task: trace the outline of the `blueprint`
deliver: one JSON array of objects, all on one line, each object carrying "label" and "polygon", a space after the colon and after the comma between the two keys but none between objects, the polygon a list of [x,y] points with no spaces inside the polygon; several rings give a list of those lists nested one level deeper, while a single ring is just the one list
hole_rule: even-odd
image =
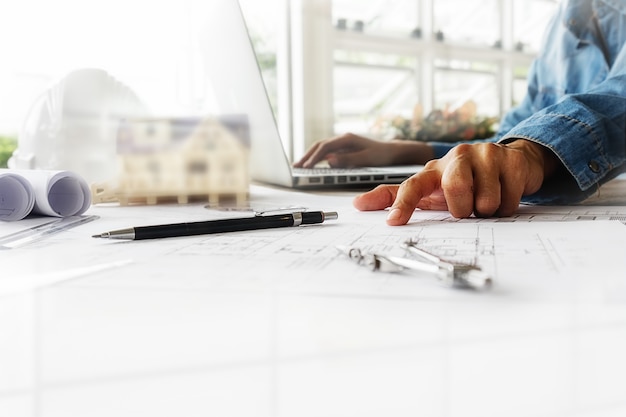
[{"label": "blueprint", "polygon": [[[416,240],[421,247],[450,261],[475,264],[494,277],[493,294],[544,294],[551,297],[602,297],[621,293],[608,291],[626,268],[623,252],[626,247],[626,208],[609,206],[545,207],[522,206],[515,217],[500,219],[454,219],[446,212],[416,211],[408,226],[392,227],[385,224],[386,212],[359,212],[351,207],[351,196],[341,194],[326,196],[322,199],[315,195],[291,193],[289,201],[273,191],[271,198],[260,192],[254,195],[250,207],[215,208],[202,205],[140,206],[136,207],[94,206],[87,213],[100,219],[13,250],[3,261],[9,274],[0,279],[0,289],[8,277],[27,276],[31,286],[38,286],[36,276],[47,286],[52,277],[59,281],[71,278],[74,285],[103,286],[142,286],[148,283],[166,288],[195,288],[224,291],[273,291],[364,296],[441,297],[465,297],[464,291],[449,290],[427,273],[399,274],[375,272],[351,262],[336,247],[347,246],[398,256],[407,256],[401,244],[408,239]],[[286,206],[339,211],[339,220],[319,225],[147,241],[111,241],[92,239],[91,234],[131,226],[249,215],[251,211],[261,211]],[[602,276],[607,283],[599,293],[587,290],[585,284],[591,276]],[[47,266],[45,270],[29,261],[35,253]],[[73,253],[61,263],[56,260],[63,253]],[[43,246],[49,248],[44,252],[36,252]]]},{"label": "blueprint", "polygon": [[[535,416],[624,415],[626,303],[625,269],[626,227],[620,219],[626,212],[620,206],[521,207],[517,216],[506,219],[455,219],[443,212],[416,211],[407,226],[386,226],[386,211],[360,212],[351,207],[354,193],[298,193],[252,186],[249,204],[241,206],[199,204],[142,206],[94,205],[83,216],[92,220],[55,229],[37,228],[54,220],[45,216],[1,223],[0,236],[0,348],[0,416],[111,415],[327,416],[329,406],[339,415],[380,416]],[[125,227],[245,216],[282,207],[338,212],[338,219],[318,225],[141,241],[94,239],[91,235]],[[351,246],[401,257],[406,255],[401,243],[408,239],[448,260],[476,264],[493,277],[494,285],[488,292],[449,288],[429,273],[377,273],[348,259],[336,246]],[[29,233],[44,230],[39,239]]]}]

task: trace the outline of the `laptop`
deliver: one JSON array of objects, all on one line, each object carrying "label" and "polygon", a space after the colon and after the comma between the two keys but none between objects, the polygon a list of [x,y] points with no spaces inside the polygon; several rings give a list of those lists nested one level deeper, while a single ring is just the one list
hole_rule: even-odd
[{"label": "laptop", "polygon": [[413,166],[366,167],[351,169],[320,168],[306,169],[292,167],[287,157],[250,37],[245,18],[238,0],[211,0],[212,11],[209,15],[202,46],[207,57],[204,70],[208,73],[216,103],[221,113],[230,114],[244,114],[248,117],[250,132],[250,171],[251,179],[258,182],[299,189],[316,188],[341,188],[355,186],[372,186],[385,183],[399,183],[424,167],[420,165]]}]

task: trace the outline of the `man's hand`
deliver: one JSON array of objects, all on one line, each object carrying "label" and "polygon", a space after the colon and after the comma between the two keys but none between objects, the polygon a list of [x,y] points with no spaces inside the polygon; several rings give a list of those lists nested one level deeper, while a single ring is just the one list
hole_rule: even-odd
[{"label": "man's hand", "polygon": [[509,216],[515,213],[523,195],[531,194],[539,190],[544,180],[556,170],[557,158],[550,150],[538,144],[525,140],[518,139],[506,145],[491,143],[461,144],[449,151],[443,158],[428,162],[423,170],[409,178],[400,185],[382,185],[355,198],[354,205],[358,210],[380,210],[390,207],[387,223],[391,225],[402,225],[408,222],[415,208],[437,210],[448,210],[454,217],[461,218],[469,217],[473,213],[478,217],[501,216]]},{"label": "man's hand", "polygon": [[433,158],[433,152],[431,147],[425,143],[403,140],[379,141],[348,133],[340,136],[315,143],[300,160],[294,163],[294,167],[310,168],[322,160],[326,160],[331,167],[346,168],[369,166],[404,165],[422,164]]}]

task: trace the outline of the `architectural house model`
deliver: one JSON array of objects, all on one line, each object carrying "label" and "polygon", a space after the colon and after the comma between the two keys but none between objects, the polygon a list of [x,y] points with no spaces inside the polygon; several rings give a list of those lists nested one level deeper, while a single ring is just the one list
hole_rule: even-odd
[{"label": "architectural house model", "polygon": [[248,119],[242,115],[199,118],[177,118],[125,119],[120,124],[117,136],[118,175],[116,179],[110,182],[92,185],[93,203],[118,202],[122,205],[135,204],[152,204],[175,201],[179,203],[202,200],[216,205],[223,198],[235,199],[239,205],[247,199],[249,188],[249,172],[248,165],[250,142]]}]

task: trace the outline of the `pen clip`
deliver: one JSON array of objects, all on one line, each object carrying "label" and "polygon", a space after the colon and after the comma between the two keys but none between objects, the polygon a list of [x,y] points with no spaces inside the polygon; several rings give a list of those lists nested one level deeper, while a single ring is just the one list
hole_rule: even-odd
[{"label": "pen clip", "polygon": [[307,207],[295,206],[289,207],[279,207],[279,208],[260,211],[254,211],[254,216],[257,217],[285,214],[290,214],[296,212],[302,212],[307,210]]}]

